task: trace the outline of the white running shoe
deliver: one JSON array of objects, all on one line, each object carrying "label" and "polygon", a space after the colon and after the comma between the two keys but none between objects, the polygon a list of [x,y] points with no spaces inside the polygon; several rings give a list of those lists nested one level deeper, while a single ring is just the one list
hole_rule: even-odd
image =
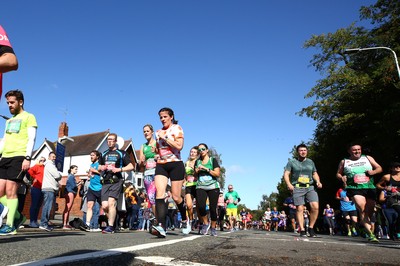
[{"label": "white running shoe", "polygon": [[3,220],[6,216],[8,212],[8,207],[7,207],[3,205],[3,210],[0,214],[0,227],[2,226],[3,222]]},{"label": "white running shoe", "polygon": [[187,221],[181,223],[182,233],[186,235],[190,233],[191,231],[191,224]]}]

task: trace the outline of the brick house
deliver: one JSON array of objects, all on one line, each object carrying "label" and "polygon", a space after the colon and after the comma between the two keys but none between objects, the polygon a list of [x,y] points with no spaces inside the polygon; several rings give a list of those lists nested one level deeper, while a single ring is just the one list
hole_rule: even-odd
[{"label": "brick house", "polygon": [[[110,133],[109,130],[77,136],[68,136],[68,127],[66,123],[62,122],[59,128],[58,139],[65,147],[64,165],[62,175],[60,191],[64,189],[68,175],[68,170],[71,165],[78,165],[78,172],[76,176],[77,181],[87,179],[87,171],[91,163],[90,158],[90,154],[92,150],[97,150],[101,153],[108,149],[107,142],[107,138]],[[121,150],[124,150],[129,156],[135,167],[134,171],[124,174],[126,174],[125,178],[133,183],[138,188],[143,188],[143,182],[141,173],[138,173],[138,151],[135,151],[131,138],[128,140],[122,140],[119,144],[123,143]],[[32,157],[32,166],[42,157],[48,158],[48,156],[51,151],[56,152],[57,141],[50,141],[45,139],[38,149],[33,152]],[[79,195],[77,195],[74,201],[73,207],[71,211],[71,216],[82,216],[82,212],[80,211],[81,199]],[[31,199],[29,191],[28,193],[25,202],[23,214],[28,218]],[[60,192],[56,199],[59,207],[57,212],[62,213],[65,206],[65,199],[60,197]]]}]

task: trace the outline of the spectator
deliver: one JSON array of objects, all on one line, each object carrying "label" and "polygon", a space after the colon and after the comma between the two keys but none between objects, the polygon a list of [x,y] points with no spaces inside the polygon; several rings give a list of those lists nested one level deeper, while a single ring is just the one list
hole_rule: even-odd
[{"label": "spectator", "polygon": [[39,228],[48,231],[52,231],[53,227],[49,225],[50,216],[54,201],[56,193],[59,188],[59,182],[62,176],[60,172],[56,169],[55,162],[56,156],[54,152],[50,152],[47,161],[45,165],[43,179],[42,188],[43,200],[43,204],[40,224]]},{"label": "spectator", "polygon": [[30,192],[31,194],[30,218],[30,222],[29,226],[32,228],[37,228],[39,227],[38,218],[39,211],[43,201],[42,190],[42,186],[44,170],[44,164],[46,160],[45,157],[41,157],[38,162],[37,164],[36,164],[28,170],[28,174],[29,174],[33,181]]}]

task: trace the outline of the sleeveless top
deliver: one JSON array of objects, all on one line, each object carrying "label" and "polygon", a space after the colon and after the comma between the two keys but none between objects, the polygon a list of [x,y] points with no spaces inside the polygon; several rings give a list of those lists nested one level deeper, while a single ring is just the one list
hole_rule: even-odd
[{"label": "sleeveless top", "polygon": [[145,169],[144,176],[155,175],[156,161],[154,158],[156,154],[156,153],[151,151],[152,147],[155,147],[155,145],[149,145],[146,143],[144,143],[143,146],[143,153],[145,157]]},{"label": "sleeveless top", "polygon": [[186,181],[185,186],[188,187],[197,185],[197,177],[195,176],[195,172],[194,168],[190,166],[190,161],[188,161],[185,163]]},{"label": "sleeveless top", "polygon": [[389,182],[389,186],[391,186],[391,190],[389,191],[387,191],[386,200],[387,198],[387,206],[390,207],[394,206],[395,205],[400,205],[400,181],[397,181],[393,179],[392,175],[391,174]]},{"label": "sleeveless top", "polygon": [[372,166],[368,159],[364,154],[357,160],[344,159],[344,168],[343,172],[347,177],[347,189],[375,189],[374,181],[372,176],[368,176],[366,173],[367,170],[372,170]]},{"label": "sleeveless top", "polygon": [[[196,189],[200,189],[209,190],[220,188],[219,182],[218,182],[216,177],[212,177],[210,173],[204,171],[200,171],[198,175],[198,179]],[[208,169],[214,170],[212,169],[219,167],[219,165],[213,165],[218,163],[216,161],[213,157],[209,157],[209,160],[204,164],[203,164],[201,159],[196,160],[196,167],[198,167],[202,165]]]}]

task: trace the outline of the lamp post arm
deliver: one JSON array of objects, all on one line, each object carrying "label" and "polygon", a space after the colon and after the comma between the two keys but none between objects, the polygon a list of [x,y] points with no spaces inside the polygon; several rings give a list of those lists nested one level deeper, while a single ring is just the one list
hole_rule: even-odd
[{"label": "lamp post arm", "polygon": [[392,52],[393,55],[395,60],[397,70],[400,80],[400,69],[397,56],[395,52],[395,51],[388,47],[370,47],[366,48],[358,48],[346,49],[345,52],[348,53],[352,53],[356,52],[369,50],[384,49],[389,51]]}]

